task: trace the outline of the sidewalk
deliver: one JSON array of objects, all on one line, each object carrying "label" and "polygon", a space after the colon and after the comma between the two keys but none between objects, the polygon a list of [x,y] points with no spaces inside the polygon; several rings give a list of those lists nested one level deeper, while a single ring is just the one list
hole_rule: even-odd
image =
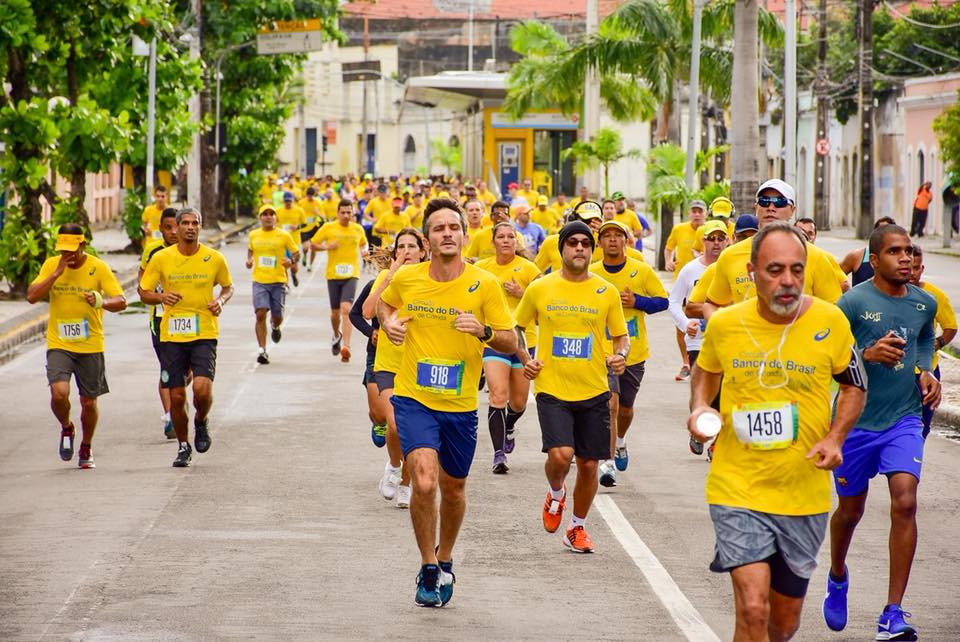
[{"label": "sidewalk", "polygon": [[[48,318],[48,303],[29,304],[25,299],[13,301],[0,301],[0,363],[7,361],[15,354],[17,347],[45,332]],[[125,291],[135,290],[140,255],[122,253],[129,243],[126,233],[117,228],[107,228],[94,232],[93,245],[100,257],[110,265]],[[241,218],[235,223],[224,223],[221,230],[201,230],[201,242],[219,249],[224,241],[251,228],[257,222],[252,218]]]},{"label": "sidewalk", "polygon": [[[960,257],[960,237],[955,235],[952,239],[952,248],[942,248],[943,242],[942,236],[938,235],[925,235],[924,237],[918,238],[912,238],[913,242],[922,247],[925,253],[938,254],[947,256]],[[866,242],[856,240],[856,230],[851,227],[839,227],[828,230],[818,231],[818,237],[831,238],[848,241]]]}]

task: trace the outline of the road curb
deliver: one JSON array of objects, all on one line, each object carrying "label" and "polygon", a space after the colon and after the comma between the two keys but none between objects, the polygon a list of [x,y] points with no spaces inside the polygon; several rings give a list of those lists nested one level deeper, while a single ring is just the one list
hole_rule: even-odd
[{"label": "road curb", "polygon": [[946,404],[942,404],[935,412],[935,417],[938,422],[945,423],[955,428],[960,428],[960,406]]},{"label": "road curb", "polygon": [[[10,360],[16,353],[18,347],[45,332],[49,316],[49,305],[44,302],[0,324],[0,364]],[[229,239],[245,232],[256,224],[255,219],[235,224],[230,229],[222,231],[208,239],[204,240],[204,244],[218,249]],[[134,289],[137,283],[137,268],[117,273],[117,278],[125,293]]]}]

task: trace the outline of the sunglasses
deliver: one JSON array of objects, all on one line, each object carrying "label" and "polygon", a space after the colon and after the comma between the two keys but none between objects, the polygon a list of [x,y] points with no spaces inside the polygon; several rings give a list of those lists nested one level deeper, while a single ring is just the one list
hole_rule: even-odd
[{"label": "sunglasses", "polygon": [[769,207],[771,204],[778,208],[783,208],[788,206],[791,202],[786,197],[780,196],[775,197],[769,196],[761,196],[757,198],[757,204],[762,207]]},{"label": "sunglasses", "polygon": [[574,248],[579,246],[588,248],[592,246],[592,242],[588,239],[567,239],[564,244],[569,247]]},{"label": "sunglasses", "polygon": [[715,242],[725,242],[727,237],[723,236],[716,236],[712,235],[705,238],[706,241]]}]

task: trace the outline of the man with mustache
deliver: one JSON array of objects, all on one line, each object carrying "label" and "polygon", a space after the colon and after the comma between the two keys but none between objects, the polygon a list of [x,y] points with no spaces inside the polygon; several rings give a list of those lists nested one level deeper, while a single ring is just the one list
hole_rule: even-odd
[{"label": "man with mustache", "polygon": [[[752,239],[747,268],[757,296],[716,312],[710,319],[693,373],[688,431],[700,444],[713,437],[706,424],[720,424],[716,450],[706,481],[706,496],[716,535],[715,554],[710,570],[730,573],[735,600],[735,640],[787,640],[797,631],[806,590],[825,534],[830,506],[830,470],[841,464],[841,444],[864,406],[865,382],[848,320],[834,305],[803,293],[808,248],[798,229],[783,222],[770,222]],[[831,421],[831,378],[840,384],[835,413]],[[710,406],[723,378],[719,413]]]}]

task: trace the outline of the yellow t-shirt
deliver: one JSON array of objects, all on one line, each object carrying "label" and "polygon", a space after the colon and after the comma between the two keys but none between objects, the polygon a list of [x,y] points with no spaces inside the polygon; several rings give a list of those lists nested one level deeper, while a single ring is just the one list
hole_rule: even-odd
[{"label": "yellow t-shirt", "polygon": [[558,271],[562,265],[562,257],[559,248],[559,234],[551,234],[545,238],[541,244],[534,262],[541,271],[545,272],[549,269],[552,273]]},{"label": "yellow t-shirt", "polygon": [[[623,268],[616,272],[610,272],[601,260],[590,265],[590,271],[612,284],[617,289],[618,295],[627,287],[634,294],[649,297],[661,297],[666,299],[668,295],[656,273],[650,266],[637,260],[628,258]],[[631,306],[623,306],[630,344],[630,350],[627,357],[627,365],[632,365],[645,361],[649,356],[649,347],[645,323],[646,312]],[[606,352],[613,353],[612,340],[604,338]]]},{"label": "yellow t-shirt", "polygon": [[[790,326],[770,323],[760,318],[755,301],[746,301],[718,311],[709,321],[696,365],[707,372],[724,374],[719,406],[724,424],[717,438],[714,456],[706,482],[707,503],[784,515],[812,515],[830,511],[830,471],[817,469],[805,456],[812,446],[829,432],[831,417],[831,377],[847,369],[856,346],[848,321],[838,307],[815,297],[810,308]],[[769,449],[759,449],[746,445],[752,440],[766,440],[781,442]],[[776,349],[787,332],[781,350]]]},{"label": "yellow t-shirt", "polygon": [[564,401],[581,401],[608,392],[605,337],[608,329],[612,336],[622,336],[628,333],[620,300],[616,289],[608,282],[593,273],[583,282],[572,282],[563,278],[561,272],[554,272],[531,283],[516,310],[517,325],[527,328],[535,322],[539,325],[539,345],[535,358],[543,362],[543,368],[534,383],[536,393],[545,393]]},{"label": "yellow t-shirt", "polygon": [[[467,258],[484,259],[495,256],[496,252],[493,242],[493,227],[487,227],[471,235],[470,242],[466,250],[463,255]],[[515,232],[516,244],[516,248],[519,252],[525,249],[525,245],[519,232]]]},{"label": "yellow t-shirt", "polygon": [[628,208],[624,210],[624,212],[614,214],[614,220],[626,225],[633,235],[635,240],[643,238],[643,228],[634,210]]},{"label": "yellow t-shirt", "polygon": [[162,238],[160,227],[161,216],[163,210],[155,205],[152,203],[145,207],[142,213],[141,220],[142,224],[148,226],[151,239],[157,239]]},{"label": "yellow t-shirt", "polygon": [[330,199],[321,201],[321,209],[323,218],[323,222],[331,222],[337,220],[337,213],[339,205],[339,201],[335,199]]},{"label": "yellow t-shirt", "polygon": [[200,243],[197,253],[189,256],[183,255],[177,246],[171,246],[155,254],[148,264],[139,286],[145,290],[153,290],[159,283],[165,292],[175,292],[183,297],[175,306],[166,306],[161,324],[160,341],[180,343],[218,338],[218,320],[206,306],[214,299],[213,286],[229,287],[233,284],[226,261],[221,253]]},{"label": "yellow t-shirt", "polygon": [[[373,227],[375,235],[382,239],[382,247],[387,247],[393,244],[397,234],[401,230],[411,226],[411,222],[408,216],[404,213],[394,214],[391,208],[391,211],[379,217],[375,222]],[[375,230],[386,230],[387,234],[381,234]]]},{"label": "yellow t-shirt", "polygon": [[[308,196],[299,201],[298,206],[304,211],[305,215],[304,227],[301,232],[310,232],[316,229],[326,219],[323,210],[323,202],[315,198],[311,200]],[[300,242],[298,237],[295,241]]]},{"label": "yellow t-shirt", "polygon": [[[509,263],[500,266],[495,255],[481,260],[475,263],[476,267],[486,270],[495,276],[502,287],[508,280],[514,280],[521,288],[526,289],[541,273],[535,264],[527,259],[516,255]],[[534,348],[536,344],[536,328],[531,327],[526,329],[525,336],[528,348]],[[510,311],[514,312],[521,299],[513,296],[504,289],[504,294]]]},{"label": "yellow t-shirt", "polygon": [[478,385],[482,367],[483,343],[473,336],[454,329],[455,310],[473,313],[480,322],[497,330],[511,330],[515,325],[500,286],[493,275],[470,264],[465,264],[462,274],[450,282],[437,282],[429,276],[429,262],[401,267],[380,299],[395,309],[400,317],[412,317],[408,322],[401,366],[396,378],[395,394],[413,399],[433,410],[448,412],[476,411],[478,406]]},{"label": "yellow t-shirt", "polygon": [[311,239],[311,243],[316,244],[333,241],[337,243],[337,248],[328,251],[328,258],[325,276],[328,280],[342,280],[352,278],[359,278],[361,250],[367,244],[365,231],[361,225],[351,221],[345,227],[337,221],[325,223]]},{"label": "yellow t-shirt", "polygon": [[422,228],[424,207],[418,207],[415,205],[411,204],[402,212],[407,215],[410,220],[411,226],[419,230]]},{"label": "yellow t-shirt", "polygon": [[530,207],[536,207],[540,194],[537,190],[529,190],[519,189],[517,192],[517,197],[521,197],[525,199],[527,203]]},{"label": "yellow t-shirt", "polygon": [[693,251],[698,237],[703,237],[699,228],[694,229],[691,223],[687,221],[674,226],[666,242],[666,250],[671,251],[676,250],[675,266],[673,274],[675,280],[681,269],[695,257]]},{"label": "yellow t-shirt", "polygon": [[477,198],[488,208],[494,204],[497,200],[494,194],[488,190],[477,191]]},{"label": "yellow t-shirt", "polygon": [[[140,268],[145,271],[150,259],[159,251],[167,247],[162,238],[149,241],[145,246],[141,257]],[[150,305],[150,322],[151,331],[155,333],[159,327],[159,322],[163,315],[163,304]],[[161,287],[158,291],[162,291]]]},{"label": "yellow t-shirt", "polygon": [[[716,262],[716,273],[706,297],[712,302],[721,305],[741,302],[755,296],[754,284],[747,270],[753,238],[746,239],[723,250]],[[835,304],[842,294],[836,273],[830,262],[828,253],[807,242],[807,258],[803,292]]]},{"label": "yellow t-shirt", "polygon": [[538,206],[531,211],[531,220],[542,227],[548,235],[557,231],[558,226],[559,228],[560,217],[554,209],[548,208],[541,210]]},{"label": "yellow t-shirt", "polygon": [[271,183],[267,182],[260,188],[259,192],[259,196],[261,203],[272,203],[274,190],[274,187]]},{"label": "yellow t-shirt", "polygon": [[299,240],[299,234],[301,229],[306,223],[306,212],[296,204],[289,208],[284,205],[277,209],[277,224],[280,229],[289,233],[294,238]]},{"label": "yellow t-shirt", "polygon": [[[395,345],[391,342],[382,328],[377,328],[378,336],[373,370],[376,372],[384,371],[396,374],[400,369],[402,363],[404,347]],[[389,272],[386,269],[377,274],[370,292],[376,291],[381,285]]]},{"label": "yellow t-shirt", "polygon": [[714,278],[716,271],[716,261],[708,266],[692,289],[687,299],[687,303],[705,303],[707,298],[707,293]]},{"label": "yellow t-shirt", "polygon": [[288,251],[292,254],[300,251],[299,245],[290,234],[282,230],[275,228],[269,231],[262,229],[256,229],[250,232],[249,237],[248,247],[253,253],[253,266],[252,281],[262,284],[286,283],[287,279],[286,269],[283,264]]},{"label": "yellow t-shirt", "polygon": [[[96,291],[105,297],[122,296],[123,291],[116,277],[108,265],[98,257],[87,255],[85,261],[77,268],[66,268],[62,275],[55,281],[49,292],[49,315],[46,334],[48,349],[58,349],[81,354],[99,353],[104,351],[104,340],[102,319],[103,310],[92,307],[84,297],[85,292]],[[47,258],[33,284],[45,280],[55,271],[60,259],[59,254]]]},{"label": "yellow t-shirt", "polygon": [[364,216],[375,221],[385,214],[392,213],[392,206],[390,198],[381,198],[378,196],[371,199],[367,204],[364,211]]},{"label": "yellow t-shirt", "polygon": [[[955,312],[951,304],[947,295],[939,288],[925,281],[921,283],[921,288],[929,294],[934,297],[937,302],[937,312],[935,318],[935,323],[939,326],[941,330],[948,329],[952,329],[956,330],[958,326]],[[932,369],[934,369],[938,366],[939,358],[939,351],[935,351],[933,356]],[[918,367],[915,372],[919,373]]]}]

